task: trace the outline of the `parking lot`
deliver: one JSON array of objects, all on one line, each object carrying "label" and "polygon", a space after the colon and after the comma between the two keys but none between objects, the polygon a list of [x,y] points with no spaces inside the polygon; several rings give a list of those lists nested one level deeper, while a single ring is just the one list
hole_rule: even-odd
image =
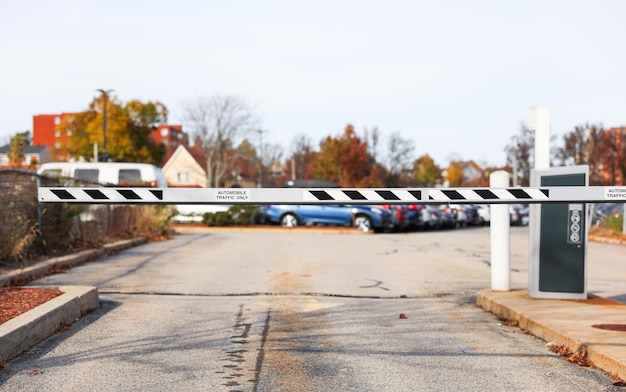
[{"label": "parking lot", "polygon": [[[175,390],[256,391],[298,390],[307,391],[363,390],[390,391],[431,390],[531,390],[560,391],[565,389],[597,391],[613,390],[612,380],[602,372],[567,362],[547,349],[544,341],[536,339],[475,306],[474,294],[489,286],[489,228],[473,227],[457,230],[369,235],[353,230],[322,234],[318,228],[267,229],[205,229],[180,234],[174,240],[150,243],[41,280],[37,284],[97,285],[103,307],[6,365],[0,375],[3,390],[164,390],[176,385]],[[615,266],[624,259],[621,247],[594,243],[590,248],[590,291],[612,298],[626,292],[626,278]],[[512,286],[516,289],[527,287],[527,228],[517,226],[511,230]]]}]

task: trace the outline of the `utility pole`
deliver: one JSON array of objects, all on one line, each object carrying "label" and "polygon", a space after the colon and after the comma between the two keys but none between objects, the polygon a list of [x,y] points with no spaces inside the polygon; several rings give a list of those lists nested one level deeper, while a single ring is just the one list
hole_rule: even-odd
[{"label": "utility pole", "polygon": [[103,102],[103,120],[102,124],[103,132],[103,144],[102,161],[107,162],[109,161],[109,157],[107,151],[106,127],[107,117],[107,103],[108,93],[115,91],[112,88],[111,90],[97,89],[96,91],[102,92]]},{"label": "utility pole", "polygon": [[518,149],[519,145],[518,143],[518,139],[517,135],[512,137],[513,159],[513,186],[516,187],[518,182],[518,174],[517,176],[518,168]]},{"label": "utility pole", "polygon": [[263,152],[264,154],[263,147],[263,133],[268,132],[265,130],[258,129],[255,131],[259,133],[260,141],[260,150],[259,165],[260,167],[258,181],[258,187],[261,188],[263,187],[262,183],[263,177]]}]

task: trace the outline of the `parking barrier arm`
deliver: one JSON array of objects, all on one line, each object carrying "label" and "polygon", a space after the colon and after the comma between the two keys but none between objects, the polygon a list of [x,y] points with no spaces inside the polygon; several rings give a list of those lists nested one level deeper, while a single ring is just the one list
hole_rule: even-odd
[{"label": "parking barrier arm", "polygon": [[366,205],[389,204],[523,204],[582,202],[626,202],[626,186],[576,186],[574,187],[519,187],[497,188],[178,188],[108,187],[88,188],[66,187],[39,187],[38,192],[38,201],[45,203],[118,204],[252,204],[258,205],[269,204],[355,204]]}]

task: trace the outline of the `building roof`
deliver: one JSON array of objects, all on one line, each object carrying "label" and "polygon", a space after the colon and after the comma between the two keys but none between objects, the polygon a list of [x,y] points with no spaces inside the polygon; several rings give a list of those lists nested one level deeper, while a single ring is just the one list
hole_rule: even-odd
[{"label": "building roof", "polygon": [[[43,145],[27,145],[24,152],[26,154],[38,154],[43,152],[50,147]],[[3,145],[5,146],[0,146],[0,154],[8,154],[10,151],[10,145]]]}]

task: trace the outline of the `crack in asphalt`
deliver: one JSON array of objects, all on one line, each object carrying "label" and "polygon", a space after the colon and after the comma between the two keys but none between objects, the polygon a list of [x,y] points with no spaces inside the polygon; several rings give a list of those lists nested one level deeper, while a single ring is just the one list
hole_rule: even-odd
[{"label": "crack in asphalt", "polygon": [[242,293],[191,293],[169,292],[145,291],[104,290],[98,289],[99,294],[127,295],[166,296],[199,297],[215,298],[222,297],[258,297],[265,296],[269,297],[290,296],[315,297],[350,298],[359,299],[380,299],[384,300],[391,299],[419,299],[438,298],[454,296],[464,297],[469,295],[471,296],[475,295],[475,291],[459,292],[439,292],[421,295],[409,295],[385,296],[361,295],[354,295],[311,292],[264,292]]}]

